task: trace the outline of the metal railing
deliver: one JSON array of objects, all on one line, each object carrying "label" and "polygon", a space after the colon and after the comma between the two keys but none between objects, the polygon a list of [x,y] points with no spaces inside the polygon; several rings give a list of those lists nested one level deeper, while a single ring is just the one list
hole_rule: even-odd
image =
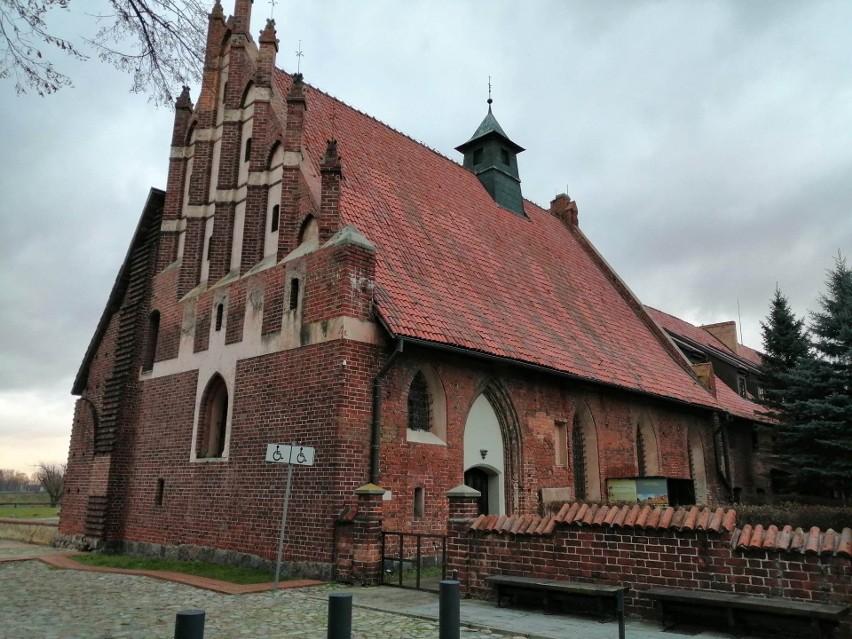
[{"label": "metal railing", "polygon": [[392,532],[382,532],[382,583],[396,587],[438,592],[440,581],[446,579],[446,535],[436,534]]}]

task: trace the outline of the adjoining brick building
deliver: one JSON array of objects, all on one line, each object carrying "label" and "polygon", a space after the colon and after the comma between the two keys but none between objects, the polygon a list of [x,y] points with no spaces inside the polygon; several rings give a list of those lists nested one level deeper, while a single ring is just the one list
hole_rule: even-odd
[{"label": "adjoining brick building", "polygon": [[524,150],[502,130],[490,109],[471,139],[460,146],[460,165],[275,67],[277,36],[270,20],[255,43],[250,34],[251,0],[236,0],[235,15],[226,19],[218,2],[210,15],[203,84],[195,106],[186,90],[177,101],[166,191],[152,190],[118,278],[74,384],[76,407],[59,532],[81,543],[182,545],[274,558],[282,505],[283,467],[265,462],[266,444],[292,442],[316,448],[316,465],[295,471],[285,560],[305,573],[328,574],[335,552],[335,520],[355,502],[354,490],[369,482],[385,489],[381,515],[386,529],[420,532],[444,531],[449,511],[443,493],[463,482],[480,490],[480,512],[512,515],[540,513],[552,502],[606,500],[611,481],[654,476],[673,483],[680,502],[717,503],[731,498],[730,466],[722,422],[736,409],[716,391],[705,369],[697,371],[579,230],[577,204],[562,194],[545,209],[522,198],[517,157]]}]

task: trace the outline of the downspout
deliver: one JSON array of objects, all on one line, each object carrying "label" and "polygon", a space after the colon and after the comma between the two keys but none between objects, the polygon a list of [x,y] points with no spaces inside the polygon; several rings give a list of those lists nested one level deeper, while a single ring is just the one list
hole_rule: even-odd
[{"label": "downspout", "polygon": [[396,347],[374,379],[373,386],[373,417],[371,433],[370,478],[369,482],[378,486],[379,478],[380,450],[381,426],[381,407],[382,389],[384,378],[396,359],[403,350],[403,338],[397,338]]}]

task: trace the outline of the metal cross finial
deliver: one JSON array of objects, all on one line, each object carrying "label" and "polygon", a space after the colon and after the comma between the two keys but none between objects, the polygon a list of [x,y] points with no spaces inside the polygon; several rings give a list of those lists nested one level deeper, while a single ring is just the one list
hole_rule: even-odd
[{"label": "metal cross finial", "polygon": [[275,5],[277,4],[277,0],[269,0],[270,8],[270,19],[274,18],[273,14]]},{"label": "metal cross finial", "polygon": [[297,73],[301,72],[300,71],[300,65],[301,59],[304,55],[304,54],[301,49],[301,40],[299,40],[298,50],[295,52],[297,57]]},{"label": "metal cross finial", "polygon": [[491,95],[492,88],[491,81],[491,77],[489,74],[488,79],[488,98],[487,103],[489,104],[489,108],[491,107],[490,106],[493,102]]}]

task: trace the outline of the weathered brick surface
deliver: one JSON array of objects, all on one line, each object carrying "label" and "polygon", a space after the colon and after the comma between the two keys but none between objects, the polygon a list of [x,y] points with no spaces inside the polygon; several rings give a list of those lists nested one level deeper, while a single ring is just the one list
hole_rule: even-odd
[{"label": "weathered brick surface", "polygon": [[[698,412],[680,411],[651,400],[544,376],[486,364],[469,359],[409,347],[405,356],[389,374],[383,388],[381,470],[381,487],[392,489],[395,498],[384,503],[386,528],[423,532],[443,528],[447,515],[444,493],[462,482],[464,427],[471,405],[490,381],[497,381],[505,388],[517,415],[521,434],[522,464],[519,474],[518,514],[539,514],[542,508],[540,493],[541,488],[575,486],[569,454],[567,466],[556,466],[555,421],[571,423],[578,402],[585,401],[595,419],[598,442],[601,487],[605,499],[606,477],[632,477],[638,474],[635,440],[636,423],[642,411],[650,417],[656,430],[661,476],[688,479],[690,475],[686,428],[691,425],[699,428],[704,440],[705,463],[712,501],[717,504],[721,489],[713,472],[712,447],[709,416]],[[406,438],[408,389],[415,372],[424,364],[433,365],[445,389],[447,402],[447,446],[407,442]],[[412,520],[414,489],[417,485],[425,488],[426,516],[419,520]]]}]

